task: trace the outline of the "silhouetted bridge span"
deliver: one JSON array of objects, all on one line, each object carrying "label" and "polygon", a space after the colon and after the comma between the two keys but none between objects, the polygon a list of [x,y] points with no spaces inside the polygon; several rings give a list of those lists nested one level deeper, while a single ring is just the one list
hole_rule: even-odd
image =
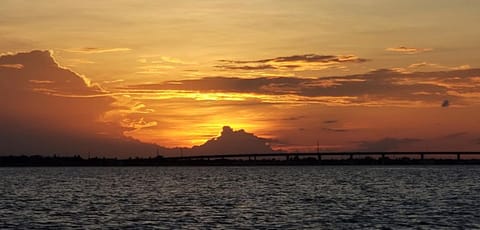
[{"label": "silhouetted bridge span", "polygon": [[480,152],[336,152],[314,153],[308,152],[310,153],[268,153],[246,154],[226,154],[204,155],[185,156],[169,157],[165,159],[178,160],[207,160],[230,159],[240,159],[257,160],[257,158],[283,158],[288,161],[289,160],[299,159],[300,157],[315,158],[320,161],[326,157],[341,157],[341,159],[345,159],[345,158],[353,160],[355,156],[372,157],[376,156],[380,159],[384,159],[387,157],[403,157],[412,156],[416,159],[424,160],[426,156],[434,157],[440,159],[448,156],[456,158],[457,160],[461,160],[463,156],[478,156],[480,159]]}]

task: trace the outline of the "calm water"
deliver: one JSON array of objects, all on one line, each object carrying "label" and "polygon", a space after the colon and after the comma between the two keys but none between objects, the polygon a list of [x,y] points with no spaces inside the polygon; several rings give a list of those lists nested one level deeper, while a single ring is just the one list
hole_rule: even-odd
[{"label": "calm water", "polygon": [[377,167],[371,166],[321,167],[197,167],[133,168],[0,168],[0,228],[137,228],[159,228],[163,229],[180,228],[194,229],[229,228],[328,228],[389,228],[450,229],[454,227],[480,229],[480,166],[443,166]]}]

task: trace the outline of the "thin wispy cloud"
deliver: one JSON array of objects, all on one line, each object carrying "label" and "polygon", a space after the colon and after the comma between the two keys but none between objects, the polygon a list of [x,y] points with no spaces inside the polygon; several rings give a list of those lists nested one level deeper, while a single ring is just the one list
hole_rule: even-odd
[{"label": "thin wispy cloud", "polygon": [[131,49],[129,48],[106,48],[88,47],[83,47],[85,48],[80,48],[64,49],[64,51],[73,53],[90,54],[113,53],[111,52],[124,52],[131,51]]},{"label": "thin wispy cloud", "polygon": [[444,67],[440,65],[435,63],[422,62],[420,63],[415,63],[408,66],[408,68],[413,68],[430,67],[440,68]]},{"label": "thin wispy cloud", "polygon": [[358,57],[354,55],[327,55],[307,54],[302,55],[296,55],[280,57],[265,59],[245,61],[239,60],[218,60],[221,62],[235,63],[239,64],[254,63],[265,63],[274,62],[279,63],[300,62],[310,62],[325,63],[338,62],[336,63],[343,62],[363,62],[368,60],[364,59]]},{"label": "thin wispy cloud", "polygon": [[161,55],[142,55],[138,57],[137,62],[147,64],[145,63],[157,64],[161,63],[166,64],[185,65],[190,65],[199,64],[191,61],[187,61],[176,57],[165,56]]},{"label": "thin wispy cloud", "polygon": [[406,67],[402,67],[392,68],[391,70],[398,72],[407,74],[416,72],[417,71],[421,71],[430,70],[428,71],[437,70],[435,71],[442,70],[448,71],[457,70],[466,70],[471,69],[471,66],[467,64],[458,66],[449,66],[436,63],[426,62],[418,62],[420,63],[415,63],[411,64]]},{"label": "thin wispy cloud", "polygon": [[325,124],[333,124],[338,122],[338,120],[326,120],[322,122]]},{"label": "thin wispy cloud", "polygon": [[224,69],[233,70],[305,70],[313,69],[317,70],[335,67],[337,67],[342,64],[351,63],[362,63],[368,61],[368,59],[358,57],[354,55],[329,55],[307,54],[299,55],[285,56],[266,59],[252,60],[225,60],[227,59],[217,60],[222,63],[213,67]]},{"label": "thin wispy cloud", "polygon": [[161,63],[161,62],[174,64],[183,65],[190,65],[195,64],[197,63],[191,62],[187,62],[189,61],[182,60],[178,58],[165,56],[161,56],[160,59],[160,61],[152,61],[152,63]]},{"label": "thin wispy cloud", "polygon": [[414,54],[428,52],[433,51],[433,49],[431,48],[420,48],[412,47],[401,46],[397,47],[393,47],[387,48],[385,50],[390,52],[394,52],[404,54]]},{"label": "thin wispy cloud", "polygon": [[330,128],[323,128],[324,131],[333,132],[347,132],[350,130],[346,129]]},{"label": "thin wispy cloud", "polygon": [[9,68],[18,69],[22,69],[24,66],[21,64],[0,64],[0,68]]},{"label": "thin wispy cloud", "polygon": [[90,60],[84,59],[70,59],[66,60],[66,61],[72,64],[95,64],[95,62]]},{"label": "thin wispy cloud", "polygon": [[[230,70],[263,70],[276,69],[278,68],[271,65],[267,65],[263,64],[261,65],[238,65],[240,66],[234,65],[218,65],[213,67],[220,68]],[[298,67],[297,65],[294,67]]]}]

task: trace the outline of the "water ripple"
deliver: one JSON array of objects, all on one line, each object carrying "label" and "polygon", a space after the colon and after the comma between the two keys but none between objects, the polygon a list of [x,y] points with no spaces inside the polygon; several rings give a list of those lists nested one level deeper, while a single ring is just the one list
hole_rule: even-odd
[{"label": "water ripple", "polygon": [[349,166],[343,167],[184,167],[136,168],[0,168],[0,228],[36,228],[103,228],[110,229],[127,228],[170,229],[174,228],[195,229],[255,228],[266,229],[288,228],[407,229],[412,228],[423,229],[480,228],[480,166],[429,166],[395,167]]}]

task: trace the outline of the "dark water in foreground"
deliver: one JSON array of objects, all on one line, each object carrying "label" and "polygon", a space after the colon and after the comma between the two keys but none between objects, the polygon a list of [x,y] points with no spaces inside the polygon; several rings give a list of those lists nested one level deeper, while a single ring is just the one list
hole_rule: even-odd
[{"label": "dark water in foreground", "polygon": [[0,228],[135,228],[208,228],[271,228],[355,228],[385,228],[400,229],[413,227],[423,229],[480,228],[480,166],[416,166],[408,167],[346,166],[320,167],[177,167],[149,168],[0,168]]}]

